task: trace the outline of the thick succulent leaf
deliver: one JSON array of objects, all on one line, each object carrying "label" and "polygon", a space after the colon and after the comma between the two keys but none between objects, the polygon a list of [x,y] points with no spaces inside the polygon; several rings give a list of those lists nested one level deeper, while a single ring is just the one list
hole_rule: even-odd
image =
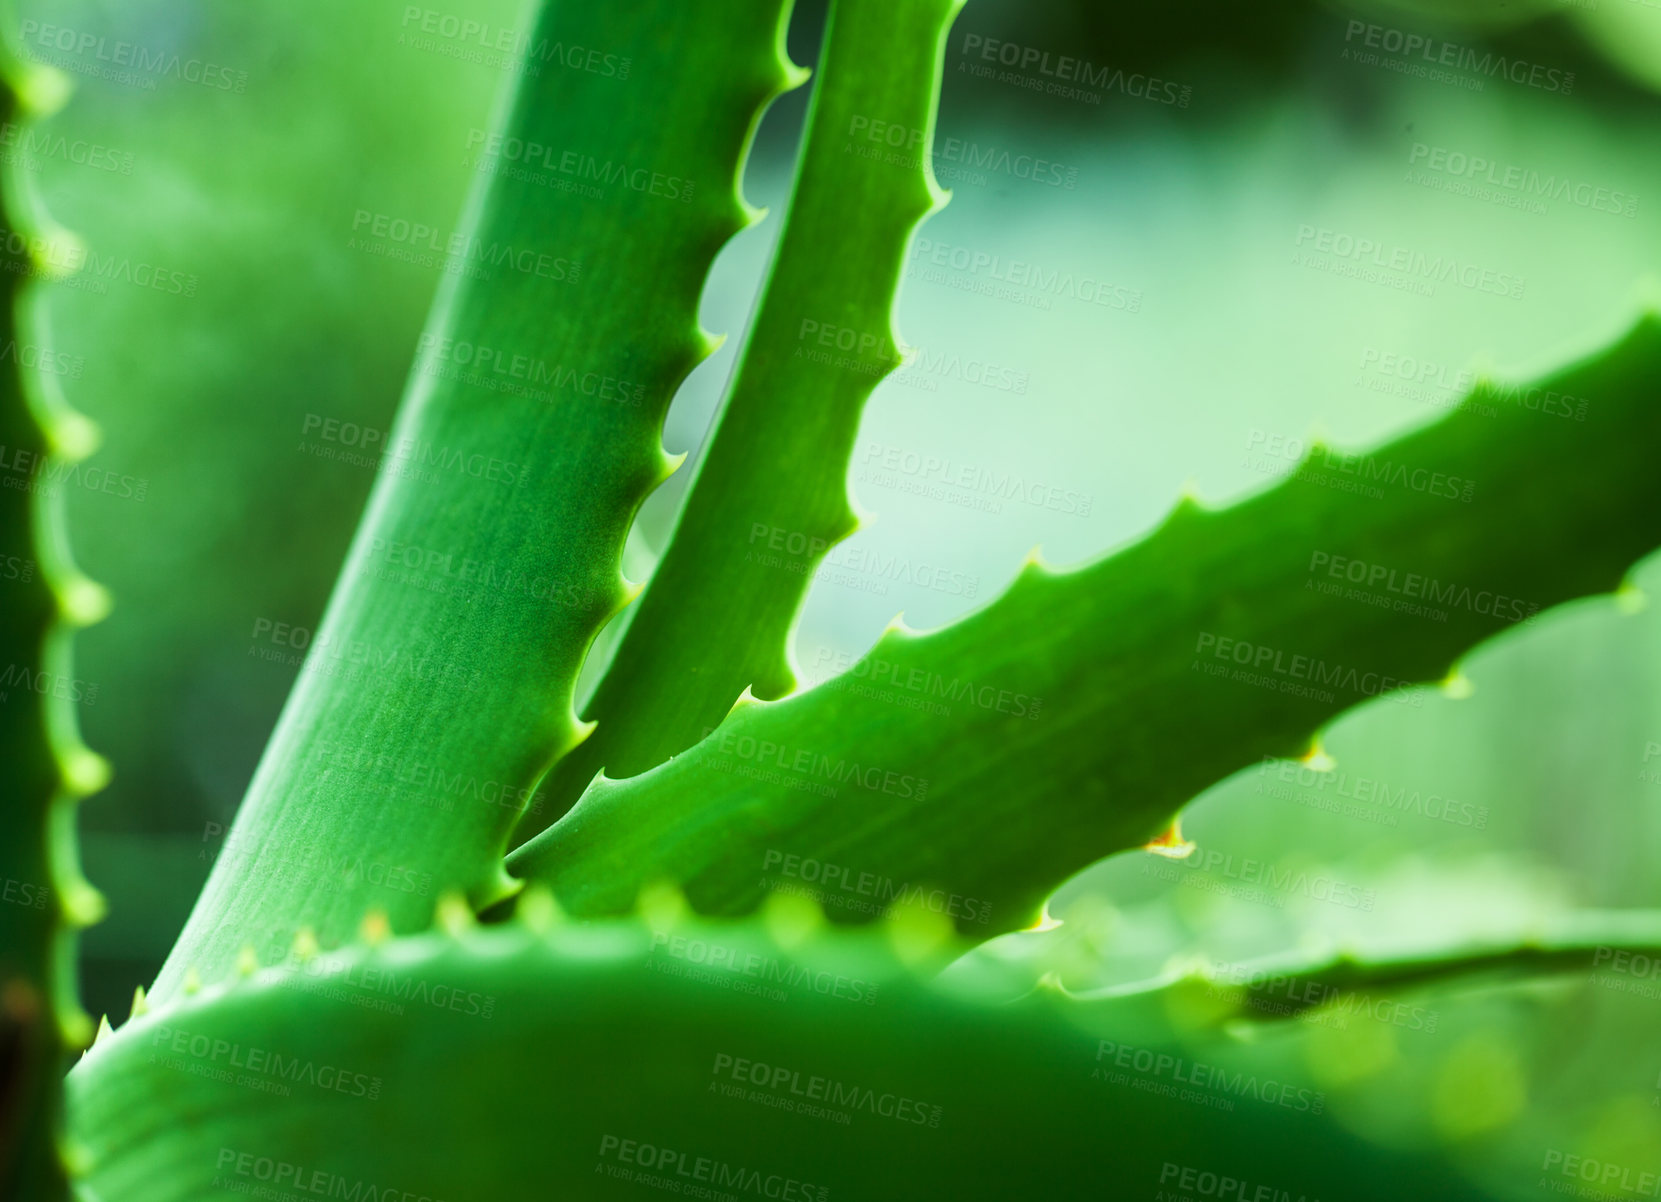
[{"label": "thick succulent leaf", "polygon": [[[775,887],[850,895],[870,914],[890,898],[930,887],[964,933],[982,937],[1029,925],[1060,881],[1100,857],[1150,842],[1198,792],[1263,757],[1305,755],[1321,725],[1358,703],[1416,704],[1405,683],[1442,681],[1470,647],[1553,604],[1615,589],[1634,562],[1661,542],[1661,480],[1651,456],[1661,439],[1661,323],[1649,317],[1616,345],[1539,383],[1539,392],[1482,385],[1447,419],[1358,457],[1317,449],[1281,485],[1221,511],[1186,501],[1150,537],[1083,569],[1058,573],[1031,561],[1004,597],[962,621],[926,635],[895,627],[841,677],[775,704],[740,704],[717,732],[683,755],[637,779],[600,783],[563,819],[509,857],[510,871],[550,883],[567,909],[584,914],[625,911],[644,881],[671,879],[706,913],[742,913]],[[1523,397],[1585,398],[1583,422],[1544,415]]]},{"label": "thick succulent leaf", "polygon": [[893,4],[843,3],[832,5],[794,190],[771,272],[733,380],[665,552],[584,714],[597,731],[557,765],[521,825],[520,838],[531,836],[566,812],[602,767],[611,778],[634,776],[685,750],[717,724],[746,687],[763,699],[787,695],[797,683],[786,653],[794,618],[824,553],[858,525],[847,498],[846,474],[864,403],[881,378],[901,362],[890,316],[912,231],[943,199],[928,166],[946,33],[963,0],[905,0]]},{"label": "thick succulent leaf", "polygon": [[583,734],[571,707],[575,679],[592,636],[626,601],[618,556],[641,499],[673,469],[661,446],[661,423],[673,391],[711,345],[695,323],[699,294],[714,254],[750,217],[734,183],[763,105],[799,78],[781,51],[788,0],[693,0],[658,11],[623,5],[541,4],[528,46],[583,47],[522,73],[506,120],[472,138],[480,178],[456,236],[429,239],[449,255],[447,273],[387,447],[354,447],[359,431],[318,424],[309,447],[328,456],[368,451],[381,474],[304,668],[192,917],[156,985],[165,996],[193,969],[216,976],[248,945],[286,944],[304,924],[327,946],[347,937],[370,907],[384,908],[397,930],[424,928],[440,891],[456,888],[483,905],[510,891],[500,854],[540,775]]},{"label": "thick succulent leaf", "polygon": [[1417,937],[1412,946],[1304,950],[1218,965],[1199,960],[1178,964],[1161,979],[1075,995],[1081,999],[1120,998],[1179,987],[1205,994],[1210,1000],[1203,1008],[1212,1020],[1282,1021],[1369,1011],[1374,997],[1475,978],[1485,981],[1548,981],[1557,976],[1618,971],[1629,975],[1661,960],[1661,910],[1633,911],[1572,911],[1555,917],[1522,934],[1499,936],[1493,934],[1437,939],[1435,934]]},{"label": "thick succulent leaf", "polygon": [[[70,410],[39,362],[51,362],[50,342],[30,278],[76,262],[75,243],[36,212],[18,177],[6,179],[4,225],[26,236],[6,238],[0,249],[0,575],[0,837],[0,1197],[34,1200],[65,1196],[67,1184],[57,1149],[62,1075],[68,1053],[90,1039],[93,1028],[75,1000],[74,931],[100,916],[102,901],[79,873],[75,844],[74,806],[101,786],[108,770],[78,737],[77,704],[96,700],[74,674],[70,631],[104,615],[107,596],[74,566],[62,527],[63,488],[97,440],[88,421]],[[0,120],[9,123],[47,113],[64,99],[66,84],[56,72],[19,63],[0,47]]]},{"label": "thick succulent leaf", "polygon": [[1044,1196],[1099,1199],[1105,1178],[1153,1194],[1179,1166],[1195,1166],[1312,1197],[1477,1197],[1441,1172],[1437,1152],[1387,1154],[1331,1126],[1307,1070],[1275,1042],[1241,1044],[1173,1017],[1165,994],[1079,1002],[1043,989],[1014,1005],[993,1006],[907,974],[878,935],[815,932],[778,913],[771,936],[757,924],[690,924],[668,920],[565,926],[540,936],[517,924],[395,940],[373,950],[351,949],[179,1000],[102,1038],[69,1081],[88,1195],[131,1202],[171,1202],[265,1189],[346,1198],[357,1188],[456,1202],[546,1194],[574,1198],[634,1197],[642,1186],[715,1189],[715,1196],[823,1199]]}]

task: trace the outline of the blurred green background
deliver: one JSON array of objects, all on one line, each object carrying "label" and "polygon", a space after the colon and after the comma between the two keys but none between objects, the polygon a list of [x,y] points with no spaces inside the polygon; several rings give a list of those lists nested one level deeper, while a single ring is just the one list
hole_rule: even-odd
[{"label": "blurred green background", "polygon": [[[951,37],[938,142],[1053,161],[1065,186],[942,160],[953,204],[926,224],[899,306],[898,328],[923,356],[880,387],[867,412],[850,484],[871,520],[820,574],[797,634],[806,678],[868,645],[897,611],[919,628],[949,620],[999,592],[1035,543],[1059,565],[1089,558],[1150,528],[1187,486],[1214,503],[1264,486],[1262,439],[1326,436],[1354,448],[1435,417],[1468,369],[1519,379],[1608,341],[1661,292],[1661,8],[1634,0],[1531,3],[1407,0],[1119,5],[1076,0],[972,0]],[[276,627],[314,628],[373,473],[303,451],[307,415],[387,428],[439,275],[363,239],[364,213],[453,230],[470,178],[463,151],[510,77],[499,57],[420,30],[439,2],[23,0],[23,51],[67,71],[77,91],[47,131],[106,148],[102,156],[9,152],[58,220],[114,265],[107,275],[50,287],[55,348],[78,358],[65,391],[106,433],[94,464],[143,484],[142,499],[71,489],[68,519],[83,566],[115,594],[113,616],[78,639],[79,676],[100,686],[81,714],[87,742],[114,762],[115,782],[83,809],[83,862],[111,914],[83,937],[83,995],[92,1011],[124,1012],[134,984],[149,981],[189,909],[298,668]],[[1077,987],[1140,979],[1183,953],[1238,959],[1322,940],[1389,947],[1462,931],[1514,932],[1566,907],[1656,906],[1661,839],[1661,714],[1661,613],[1597,599],[1498,639],[1466,665],[1474,696],[1366,706],[1340,722],[1327,743],[1342,772],[1452,803],[1469,824],[1359,801],[1330,812],[1332,790],[1250,769],[1194,804],[1183,827],[1201,846],[1307,869],[1371,891],[1371,910],[1247,891],[1139,856],[1098,864],[1057,896],[1058,931],[1001,940],[978,955],[1026,960]],[[1475,1138],[1536,1099],[1539,1073],[1564,1086],[1506,1154],[1522,1163],[1547,1146],[1661,1162],[1661,1052],[1637,1041],[1661,1002],[1596,991],[1469,996],[1434,1037],[1378,1025],[1338,1046],[1327,1028],[1300,1030],[1285,1054],[1324,1057],[1343,1118],[1382,1138],[1470,1137],[1473,1171],[1498,1152]],[[1317,230],[1447,256],[1520,281],[1514,297],[1442,282],[1426,295],[1299,264]],[[880,471],[889,448],[1006,472],[1089,498],[1085,514],[929,490],[930,476]],[[1574,83],[1554,90],[1457,69],[1424,79],[1364,57],[1397,32],[1494,53]],[[742,235],[720,256],[703,301],[706,328],[740,334],[778,226],[775,218]],[[749,199],[779,210],[803,110],[801,92],[774,105],[746,173]],[[667,447],[697,453],[738,339],[697,370],[670,412]],[[989,46],[1093,63],[1095,97],[1047,96],[1038,68],[984,78]],[[1570,195],[1535,202],[1506,187],[1465,195],[1451,155],[1570,182]],[[629,575],[647,574],[689,471],[650,500],[630,541]],[[110,67],[121,41],[210,66],[201,76]],[[470,0],[465,15],[499,31],[520,24],[518,2]],[[1385,1073],[1422,1092],[1424,1104],[1380,1117]],[[798,11],[792,53],[811,63],[822,5]],[[1097,302],[1044,287],[1061,270],[1104,282]],[[955,355],[1004,368],[993,387],[937,366]],[[895,555],[946,575],[883,567]]]}]

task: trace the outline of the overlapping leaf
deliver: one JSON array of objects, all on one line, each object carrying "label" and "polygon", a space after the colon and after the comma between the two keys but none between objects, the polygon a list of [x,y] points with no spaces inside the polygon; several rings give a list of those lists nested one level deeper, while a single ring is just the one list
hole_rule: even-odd
[{"label": "overlapping leaf", "polygon": [[894,4],[844,3],[832,8],[790,204],[775,261],[733,381],[667,548],[584,715],[598,724],[593,735],[558,764],[539,795],[548,804],[527,814],[519,834],[531,836],[567,811],[601,768],[613,777],[634,776],[685,750],[716,725],[744,689],[770,699],[796,687],[786,648],[795,615],[824,553],[856,527],[844,480],[864,401],[901,358],[891,330],[891,311],[912,230],[944,200],[928,168],[945,35],[963,0],[905,0]]},{"label": "overlapping leaf", "polygon": [[[93,426],[71,410],[38,365],[49,354],[49,336],[35,303],[33,277],[74,266],[81,252],[39,212],[17,176],[7,177],[4,198],[5,225],[15,233],[0,248],[0,589],[0,881],[0,1195],[44,1200],[65,1196],[66,1184],[58,1150],[62,1072],[69,1051],[87,1042],[93,1031],[75,999],[74,932],[99,917],[103,904],[77,867],[74,806],[103,783],[108,769],[78,738],[77,704],[91,699],[89,683],[74,676],[71,630],[99,619],[108,606],[104,592],[75,567],[62,524],[62,492],[96,442]],[[56,73],[20,63],[0,47],[0,122],[36,117],[62,101],[67,86]]]},{"label": "overlapping leaf", "polygon": [[981,937],[1030,925],[1048,893],[1079,868],[1158,836],[1182,805],[1212,784],[1266,756],[1304,755],[1322,724],[1360,703],[1416,705],[1407,685],[1444,680],[1469,649],[1554,604],[1616,589],[1633,563],[1661,543],[1661,483],[1651,452],[1661,441],[1661,323],[1648,317],[1616,345],[1538,384],[1584,402],[1584,421],[1548,416],[1519,402],[1532,392],[1484,384],[1446,419],[1360,456],[1318,448],[1277,487],[1221,511],[1184,501],[1155,534],[1093,565],[1061,573],[1030,562],[1005,596],[960,622],[924,636],[896,627],[843,676],[775,704],[741,704],[712,736],[666,765],[626,782],[600,781],[568,816],[509,857],[511,871],[549,883],[573,913],[622,913],[647,881],[672,879],[707,913],[743,913],[805,860],[879,902],[938,887],[965,934]]},{"label": "overlapping leaf", "polygon": [[144,1015],[102,1040],[70,1080],[89,1186],[99,1197],[164,1202],[260,1189],[342,1196],[370,1188],[450,1201],[510,1197],[545,1188],[573,1198],[621,1198],[646,1187],[713,1190],[733,1196],[812,1199],[1021,1196],[1099,1197],[1106,1181],[1158,1190],[1169,1165],[1198,1166],[1316,1197],[1479,1196],[1447,1175],[1434,1148],[1409,1157],[1372,1148],[1332,1125],[1306,1069],[1275,1044],[1240,1045],[1169,1016],[1163,992],[1079,1003],[1043,991],[1014,1006],[991,1006],[908,975],[878,937],[814,934],[780,914],[771,936],[755,924],[688,923],[671,918],[559,927],[546,936],[516,925],[407,938],[273,969]]},{"label": "overlapping leaf", "polygon": [[348,936],[369,907],[383,908],[397,930],[424,928],[440,891],[459,888],[482,906],[512,890],[499,858],[539,776],[583,734],[572,711],[573,684],[593,634],[626,600],[618,559],[630,520],[645,495],[673,469],[660,444],[661,421],[674,390],[710,347],[696,325],[696,302],[713,255],[750,218],[734,183],[763,105],[801,77],[782,55],[786,0],[694,1],[663,8],[542,3],[524,45],[574,47],[520,74],[508,117],[465,147],[480,176],[457,236],[449,240],[447,275],[387,447],[371,450],[381,475],[306,663],[194,914],[156,984],[161,996],[175,992],[193,968],[211,977],[233,962],[244,946],[284,948],[302,925],[328,945]]}]

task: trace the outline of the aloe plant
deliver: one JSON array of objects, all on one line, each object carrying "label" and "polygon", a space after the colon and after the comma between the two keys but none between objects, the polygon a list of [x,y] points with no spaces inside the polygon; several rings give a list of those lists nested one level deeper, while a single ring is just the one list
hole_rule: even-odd
[{"label": "aloe plant", "polygon": [[[913,230],[945,200],[929,165],[945,40],[963,0],[840,0],[832,6],[779,245],[735,372],[662,560],[641,591],[621,577],[622,544],[642,499],[675,469],[659,436],[671,396],[715,341],[695,320],[700,288],[722,243],[756,218],[736,184],[765,105],[808,76],[785,56],[786,0],[669,5],[539,5],[531,44],[592,47],[631,63],[628,103],[603,71],[521,72],[495,129],[481,133],[461,255],[532,251],[557,269],[445,277],[389,440],[403,469],[379,477],[311,652],[200,900],[159,977],[67,1076],[67,1124],[59,1132],[56,1062],[92,1037],[70,999],[66,931],[96,918],[96,896],[74,871],[72,801],[99,787],[102,765],[71,734],[66,628],[98,617],[103,593],[73,570],[48,490],[12,489],[1,498],[7,552],[34,567],[7,596],[6,653],[42,683],[0,707],[8,777],[19,784],[3,847],[6,879],[31,883],[31,904],[3,908],[4,1164],[15,1195],[144,1202],[238,1194],[372,1198],[621,1197],[638,1188],[729,1198],[1101,1196],[1478,1196],[1532,1186],[1536,1137],[1497,1087],[1450,1095],[1446,1069],[1499,1079],[1483,1001],[1443,1003],[1466,1038],[1414,1083],[1409,1107],[1463,1115],[1408,1152],[1363,1138],[1334,1116],[1335,1077],[1287,1052],[1288,1026],[1406,1002],[1428,983],[1480,980],[1490,992],[1548,989],[1609,959],[1661,950],[1661,915],[1596,911],[1498,938],[1450,928],[1418,948],[1325,950],[1241,966],[1192,965],[1133,986],[1078,994],[961,953],[998,935],[1045,925],[1045,901],[1073,872],[1114,853],[1184,857],[1179,812],[1206,787],[1268,758],[1328,771],[1320,731],[1354,706],[1411,704],[1428,684],[1460,695],[1462,657],[1545,607],[1620,590],[1633,564],[1661,542],[1661,485],[1648,454],[1661,440],[1661,325],[1653,315],[1542,384],[1599,402],[1565,434],[1481,382],[1447,418],[1360,456],[1317,448],[1279,485],[1222,510],[1185,497],[1148,537],[1073,570],[1030,558],[1008,591],[961,621],[924,633],[898,623],[838,678],[801,690],[789,640],[815,566],[858,522],[844,483],[864,400],[902,358],[891,312]],[[1310,588],[1312,556],[1479,585],[1520,604],[1455,606],[1441,623]],[[89,430],[14,362],[0,401],[3,441],[34,456],[84,454]],[[806,861],[870,898],[860,925],[780,887]],[[1452,1132],[1478,1132],[1517,1157],[1499,1183],[1462,1172]],[[574,709],[578,675],[600,628],[619,614],[622,633],[581,716]],[[30,317],[21,259],[5,275],[14,339]],[[1361,1073],[1382,1064],[1376,1031],[1338,1059]],[[13,71],[12,104],[48,88]],[[365,765],[400,765],[397,795]]]}]

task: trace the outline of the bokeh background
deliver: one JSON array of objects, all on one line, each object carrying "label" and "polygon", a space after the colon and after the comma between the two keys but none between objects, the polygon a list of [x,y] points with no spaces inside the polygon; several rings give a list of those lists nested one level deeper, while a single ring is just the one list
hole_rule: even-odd
[{"label": "bokeh background", "polygon": [[[927,223],[897,310],[900,334],[928,354],[881,386],[868,407],[850,485],[870,521],[820,573],[796,636],[805,677],[869,645],[897,611],[918,628],[946,622],[997,594],[1035,543],[1058,565],[1089,559],[1153,526],[1186,487],[1214,503],[1266,486],[1264,439],[1324,436],[1350,449],[1435,418],[1472,370],[1518,380],[1610,341],[1661,294],[1661,8],[1651,0],[1497,3],[1486,0],[1185,0],[1134,6],[1088,0],[972,0],[950,37],[939,136],[1059,163],[1063,185],[941,162],[953,203]],[[420,30],[445,1],[21,0],[23,52],[65,69],[76,91],[45,131],[105,152],[0,149],[60,222],[117,267],[50,287],[47,303],[70,400],[105,430],[94,461],[134,487],[69,490],[69,522],[82,565],[114,593],[113,615],[79,637],[77,675],[99,687],[80,713],[88,743],[114,762],[114,783],[83,808],[82,859],[111,913],[83,937],[82,990],[90,1010],[123,1013],[134,985],[149,981],[188,912],[299,666],[274,629],[315,627],[373,473],[304,451],[307,415],[388,427],[439,275],[362,237],[360,213],[384,214],[451,232],[471,179],[464,144],[512,77],[500,57]],[[1329,733],[1338,770],[1421,802],[1334,801],[1335,788],[1252,768],[1196,801],[1183,826],[1200,846],[1305,869],[1369,891],[1371,909],[1249,891],[1227,876],[1125,855],[1080,874],[1053,902],[1058,930],[1007,938],[976,954],[1056,972],[1077,989],[1142,978],[1185,955],[1239,958],[1321,943],[1408,948],[1433,936],[1516,932],[1571,908],[1657,906],[1661,841],[1661,740],[1661,610],[1601,599],[1570,606],[1492,643],[1466,663],[1472,696],[1364,706]],[[1343,1037],[1308,1023],[1276,1039],[1325,1066],[1339,1118],[1383,1140],[1462,1139],[1475,1175],[1495,1152],[1480,1136],[1527,1112],[1513,1163],[1555,1146],[1660,1167],[1661,1099],[1660,1000],[1584,987],[1464,995],[1433,1034],[1372,1022]],[[669,450],[698,453],[779,226],[775,217],[737,238],[720,256],[703,299],[703,325],[736,335],[681,390],[665,430]],[[1440,283],[1426,295],[1304,265],[1311,228],[1470,263],[1520,281],[1514,296]],[[1574,81],[1553,89],[1457,69],[1427,80],[1373,61],[1355,22],[1501,54]],[[890,448],[1004,471],[1088,498],[1087,514],[927,490],[928,477],[880,470]],[[1069,98],[976,72],[994,41],[1090,61],[1111,82]],[[800,91],[773,106],[746,172],[748,198],[779,212],[805,105]],[[1573,195],[1538,201],[1503,187],[1466,195],[1447,154],[1570,182]],[[683,471],[647,503],[629,543],[628,574],[646,576],[690,472]],[[100,57],[122,41],[214,65],[210,82],[112,66]],[[823,5],[803,2],[791,36],[796,61],[813,62]],[[467,0],[465,15],[502,30],[520,24],[519,0]],[[992,364],[1002,388],[928,366],[951,354]],[[1100,303],[1043,286],[1066,270],[1104,282]],[[1613,211],[1572,197],[1620,194]],[[1541,1102],[1541,1074],[1563,1087]]]}]

